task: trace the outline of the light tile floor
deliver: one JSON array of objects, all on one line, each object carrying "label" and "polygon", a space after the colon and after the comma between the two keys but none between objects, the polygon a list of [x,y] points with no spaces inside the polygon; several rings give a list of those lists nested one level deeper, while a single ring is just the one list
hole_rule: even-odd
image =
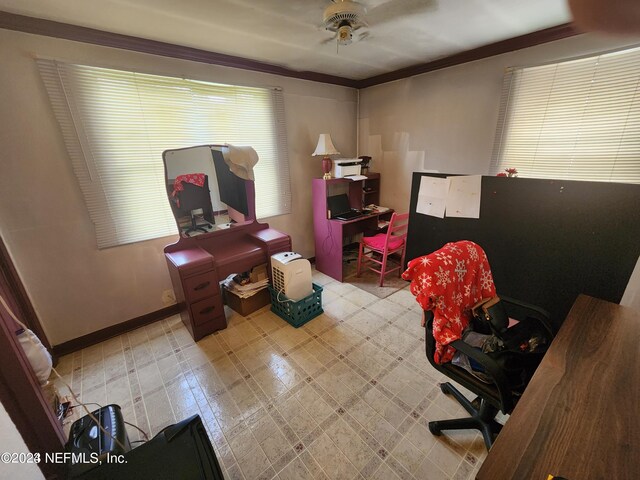
[{"label": "light tile floor", "polygon": [[[394,479],[463,480],[473,478],[486,454],[481,436],[473,431],[460,431],[437,437],[428,432],[427,421],[467,415],[454,400],[442,394],[436,384],[445,379],[426,361],[424,350],[424,332],[420,325],[420,309],[407,288],[382,300],[349,284],[336,282],[319,272],[314,272],[314,282],[323,285],[323,314],[296,330],[265,307],[246,318],[226,309],[229,327],[195,344],[177,315],[62,358],[57,368],[84,402],[115,403],[121,406],[125,420],[136,424],[152,436],[164,427],[197,413],[202,417],[227,480],[284,479]],[[66,423],[67,427],[84,413],[78,407]],[[132,441],[142,438],[134,428],[127,428]]]}]

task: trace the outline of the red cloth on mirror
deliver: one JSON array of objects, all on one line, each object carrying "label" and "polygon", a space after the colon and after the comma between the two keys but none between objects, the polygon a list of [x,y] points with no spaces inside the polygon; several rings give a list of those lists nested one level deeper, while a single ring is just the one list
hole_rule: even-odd
[{"label": "red cloth on mirror", "polygon": [[[174,187],[171,196],[174,197],[181,191],[184,190],[183,182],[188,183],[195,185],[199,187],[203,187],[205,182],[206,175],[203,173],[189,173],[191,174],[178,175],[174,181]],[[176,201],[176,204],[179,209],[180,206],[179,197]]]}]

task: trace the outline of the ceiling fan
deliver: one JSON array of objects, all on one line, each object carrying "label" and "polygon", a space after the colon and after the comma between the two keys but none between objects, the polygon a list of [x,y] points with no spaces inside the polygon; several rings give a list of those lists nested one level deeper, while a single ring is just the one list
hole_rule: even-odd
[{"label": "ceiling fan", "polygon": [[[331,4],[324,10],[323,19],[323,25],[325,29],[335,33],[333,37],[327,39],[320,43],[328,43],[336,40],[338,46],[346,46],[353,42],[354,33],[362,28],[369,28],[405,16],[417,14],[433,7],[437,0],[389,0],[368,10],[364,4],[353,0],[331,0]],[[363,40],[369,36],[369,31],[364,31],[358,36],[358,40]]]}]

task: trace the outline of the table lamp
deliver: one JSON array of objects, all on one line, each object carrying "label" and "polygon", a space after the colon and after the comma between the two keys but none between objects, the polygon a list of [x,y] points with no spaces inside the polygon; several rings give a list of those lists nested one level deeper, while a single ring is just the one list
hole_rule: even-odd
[{"label": "table lamp", "polygon": [[336,149],[331,140],[330,134],[320,134],[317,146],[312,156],[323,156],[322,163],[322,168],[324,173],[323,180],[331,179],[331,175],[332,161],[329,155],[336,155],[341,154]]}]

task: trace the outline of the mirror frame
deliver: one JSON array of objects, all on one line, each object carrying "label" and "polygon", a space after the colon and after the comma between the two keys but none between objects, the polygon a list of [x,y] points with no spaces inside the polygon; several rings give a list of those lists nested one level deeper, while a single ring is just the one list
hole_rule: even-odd
[{"label": "mirror frame", "polygon": [[[210,236],[230,228],[235,228],[252,223],[256,221],[255,207],[255,185],[254,181],[240,178],[229,169],[229,174],[233,176],[237,180],[236,187],[243,188],[246,199],[246,214],[226,204],[230,222],[223,227],[214,229],[197,235],[190,236],[183,233],[174,210],[170,205],[178,230],[179,237],[182,239],[206,236]],[[216,174],[216,181],[219,193],[218,171],[221,162],[215,162],[213,150],[221,151],[226,164],[228,146],[221,144],[204,144],[165,150],[162,155],[164,170],[164,182],[167,193],[167,201],[172,202],[171,196],[167,188],[169,179],[167,164],[167,156],[172,153],[199,148],[208,148],[211,152],[211,165]],[[213,186],[209,183],[209,190]]]}]

